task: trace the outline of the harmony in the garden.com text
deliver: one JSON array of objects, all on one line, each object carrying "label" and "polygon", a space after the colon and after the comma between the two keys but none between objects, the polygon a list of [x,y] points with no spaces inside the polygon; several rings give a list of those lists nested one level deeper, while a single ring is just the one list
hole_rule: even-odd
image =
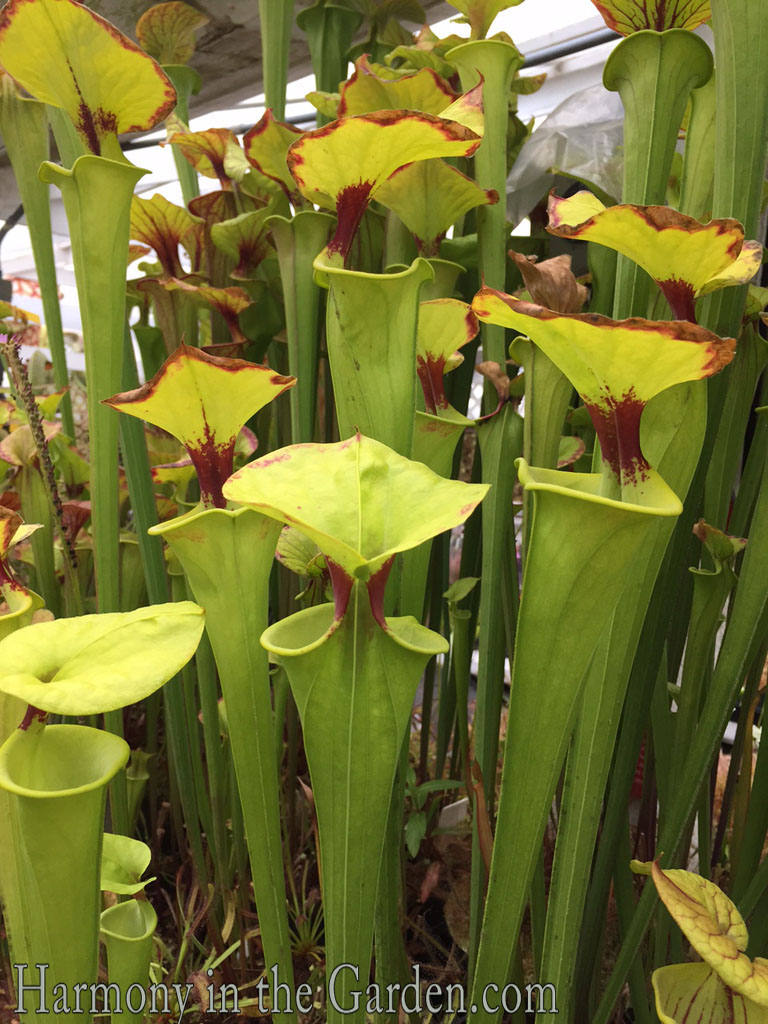
[{"label": "harmony in the garden.com text", "polygon": [[[351,983],[360,981],[360,969],[353,964],[341,964],[334,968],[328,979],[327,995],[330,1003],[340,1014],[352,1014],[364,1008],[367,1013],[463,1013],[476,1011],[513,1013],[520,1011],[558,1014],[555,987],[550,983],[531,983],[521,987],[513,983],[502,986],[491,984],[483,989],[477,1001],[470,1006],[465,988],[459,983],[423,985],[419,964],[413,967],[413,980],[405,984],[372,984],[355,989]],[[135,1013],[178,1014],[179,1020],[187,1008],[195,986],[190,983],[154,983],[145,987],[135,982],[123,991],[114,983],[50,984],[48,964],[36,964],[34,972],[28,964],[14,964],[14,977],[17,996],[16,1013],[57,1014]],[[264,975],[255,986],[255,999],[259,1013],[311,1013],[317,991],[308,982],[293,988],[279,980],[277,966],[272,966],[269,977]],[[236,985],[226,984],[217,987],[211,982],[207,987],[207,1005],[202,1007],[204,1013],[239,1013],[239,994]],[[38,977],[34,983],[28,973]]]}]

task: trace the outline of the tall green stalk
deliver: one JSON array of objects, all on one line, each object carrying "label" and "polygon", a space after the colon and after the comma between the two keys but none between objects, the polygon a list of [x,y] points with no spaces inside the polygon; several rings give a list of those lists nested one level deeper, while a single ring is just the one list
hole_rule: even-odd
[{"label": "tall green stalk", "polygon": [[289,372],[297,378],[298,386],[292,390],[289,397],[291,412],[291,440],[296,443],[314,440],[320,341],[319,336],[319,319],[321,294],[314,281],[313,263],[327,241],[333,221],[331,216],[323,212],[300,211],[291,219],[275,215],[269,220],[280,266],[280,272],[285,308]]},{"label": "tall green stalk", "polygon": [[[334,603],[305,609],[267,628],[261,642],[285,669],[301,716],[319,828],[326,945],[327,978],[330,989],[329,1021],[340,1021],[348,1009],[356,1022],[365,1020],[365,1005],[355,1001],[354,991],[368,974],[372,949],[378,878],[392,800],[393,785],[418,680],[429,658],[448,649],[443,638],[418,624],[412,616],[385,617],[385,590],[394,556],[465,520],[486,492],[486,488],[441,479],[423,465],[404,458],[382,444],[359,434],[333,445],[293,445],[254,462],[235,474],[223,488],[226,496],[293,525],[320,546],[332,573]],[[306,473],[315,473],[310,494],[306,492]],[[416,514],[405,513],[406,500]]]},{"label": "tall green stalk", "polygon": [[101,611],[117,610],[119,604],[118,575],[118,422],[114,412],[100,403],[121,388],[122,378],[125,302],[125,269],[128,247],[130,206],[135,186],[145,172],[126,162],[87,155],[77,159],[70,171],[46,162],[40,172],[43,181],[57,185],[61,190],[70,231],[85,345],[91,470],[92,527],[98,603]]},{"label": "tall green stalk", "polygon": [[[333,620],[333,605],[304,610],[268,629],[263,641],[285,667],[299,708],[318,815],[322,861],[327,970],[334,997],[327,1010],[329,1024],[349,1019],[355,1023],[365,1021],[365,1007],[355,1003],[354,990],[365,986],[372,950],[374,915],[379,869],[395,770],[418,680],[428,659],[446,648],[441,637],[419,626],[411,619],[389,619],[386,632],[375,622],[365,585],[354,584],[346,614],[331,634],[327,632]],[[355,1011],[347,1018],[342,1011]]]},{"label": "tall green stalk", "polygon": [[[480,995],[485,986],[506,979],[511,965],[515,940],[521,925],[544,828],[592,656],[623,591],[630,567],[649,543],[660,515],[677,515],[678,508],[669,491],[647,506],[599,498],[600,476],[531,469],[523,461],[518,462],[522,484],[534,492],[533,522],[520,606],[502,784],[487,900],[471,998],[479,1011],[470,1015],[473,1022],[497,1020],[499,1014],[483,1010]],[[581,595],[600,592],[600,612]]]},{"label": "tall green stalk", "polygon": [[[713,216],[733,216],[743,224],[747,239],[755,237],[758,230],[768,134],[768,26],[758,7],[747,0],[719,0],[712,8],[712,25],[715,37],[716,77],[716,117]],[[746,288],[728,288],[710,298],[703,321],[722,334],[736,335],[740,324]]]},{"label": "tall green stalk", "polygon": [[259,0],[259,8],[263,78],[266,106],[272,110],[277,120],[284,121],[286,91],[288,80],[288,64],[294,0]]},{"label": "tall green stalk", "polygon": [[[506,196],[507,160],[507,140],[511,86],[515,71],[522,65],[522,56],[513,44],[498,39],[469,41],[450,50],[445,57],[458,67],[463,89],[467,90],[477,85],[481,74],[484,80],[483,95],[485,127],[483,141],[474,158],[476,180],[481,187],[495,189],[500,197]],[[479,206],[476,212],[478,236],[478,269],[485,285],[503,290],[506,282],[506,252],[507,244],[506,205],[502,198],[497,204]],[[482,324],[482,341],[485,360],[495,360],[503,370],[506,360],[505,332],[503,327],[491,324]],[[493,388],[487,390],[487,400],[493,400]]]},{"label": "tall green stalk", "polygon": [[[292,986],[293,972],[286,906],[279,803],[279,786],[267,656],[258,641],[268,622],[269,575],[280,530],[279,524],[247,509],[207,509],[154,527],[152,533],[163,537],[180,560],[194,594],[207,608],[207,628],[220,676],[252,870],[252,879],[267,967],[277,966],[279,981]],[[295,1021],[295,1011],[286,1018]]]},{"label": "tall green stalk", "polygon": [[[91,477],[92,527],[98,607],[102,613],[119,609],[118,421],[113,412],[100,403],[121,388],[122,378],[125,301],[125,266],[128,247],[130,206],[135,186],[145,172],[128,163],[91,155],[80,156],[69,171],[46,161],[40,171],[42,181],[58,185],[61,191],[70,231],[85,345]],[[127,828],[127,800],[124,776],[118,774],[112,786],[114,825],[118,832]],[[117,713],[109,713],[105,721],[110,730],[122,735],[122,717]]]},{"label": "tall green stalk", "polygon": [[[713,216],[734,216],[742,222],[747,237],[755,235],[768,132],[768,27],[749,0],[724,0],[713,7],[717,72],[715,84],[717,109]],[[684,779],[678,781],[668,822],[659,838],[658,848],[667,851],[675,849],[686,827],[701,783],[692,783],[696,763],[705,772],[721,735],[724,723],[733,705],[733,681],[742,678],[749,640],[738,633],[745,620],[759,621],[761,597],[755,575],[747,583],[742,572],[729,629],[715,670],[704,714],[700,721]],[[639,905],[598,1010],[596,1024],[606,1021],[618,994],[618,990],[648,924],[655,902],[649,889]],[[702,309],[702,320],[725,334],[738,331],[744,299],[744,288],[730,288],[711,296]],[[709,382],[713,400],[709,404],[710,424],[702,455],[708,460],[723,403],[723,380]],[[750,537],[759,526],[758,504]],[[759,556],[750,551],[744,567]],[[739,625],[736,629],[736,608],[740,608]],[[765,500],[765,481],[759,499]]]},{"label": "tall green stalk", "polygon": [[[298,13],[296,19],[297,26],[306,33],[315,77],[315,89],[334,93],[346,76],[348,64],[347,53],[351,46],[355,34],[363,19],[361,12],[329,0],[317,0],[313,4]],[[318,112],[317,119],[318,127],[330,122],[330,118]]]},{"label": "tall green stalk", "polygon": [[[143,424],[129,417],[120,417],[120,446],[143,565],[149,601],[155,605],[168,601],[169,585],[161,540],[148,532],[157,522],[157,511]],[[185,717],[181,677],[170,680],[163,691],[162,698],[168,755],[175,778],[187,832],[187,840],[200,884],[204,885],[208,875],[201,833],[201,823],[204,813],[199,804],[193,776],[194,764]],[[137,387],[139,382],[134,353],[127,330],[124,348],[123,387],[129,389]]]},{"label": "tall green stalk", "polygon": [[[500,599],[504,589],[504,575],[508,570],[516,580],[518,573],[515,551],[512,494],[518,478],[513,466],[523,448],[523,420],[511,404],[507,401],[496,416],[477,427],[482,465],[482,480],[492,487],[482,509],[482,561],[480,589],[477,694],[473,728],[474,759],[481,773],[485,802],[489,816],[493,816],[496,800],[496,783],[506,655],[512,656],[512,648],[507,645],[504,601]],[[473,834],[471,900],[470,962],[474,961],[477,950],[487,878],[487,872],[477,833],[478,808],[475,802],[475,826]],[[460,705],[458,713],[462,715],[465,711]]]},{"label": "tall green stalk", "polygon": [[[45,325],[53,362],[54,379],[57,389],[68,388],[69,381],[60,310],[51,232],[49,189],[38,177],[38,169],[49,157],[48,125],[45,106],[37,101],[21,97],[7,75],[0,73],[0,132],[13,169],[23,206],[33,252],[38,281],[40,285]],[[70,438],[74,438],[74,425],[70,395],[66,393],[62,399],[60,406],[64,431]]]},{"label": "tall green stalk", "polygon": [[[768,595],[764,583],[768,570],[768,466],[766,466],[756,507],[730,621],[713,675],[706,704],[701,715],[696,733],[689,749],[684,772],[676,782],[670,814],[659,836],[658,849],[665,852],[661,862],[668,860],[680,841],[695,809],[697,798],[723,734],[724,729],[743,679],[768,630]],[[652,916],[656,903],[656,893],[652,887],[647,887],[636,909],[611,975],[594,1018],[595,1024],[607,1024],[621,986]]]},{"label": "tall green stalk", "polygon": [[[629,677],[647,609],[654,594],[654,586],[675,522],[659,519],[646,547],[641,551],[627,576],[630,581],[625,600],[621,600],[600,641],[588,673],[568,757],[549,899],[541,975],[554,984],[559,995],[559,1009],[567,1021],[573,1018],[576,1002],[577,957],[586,937],[583,916],[601,811]],[[675,388],[657,398],[655,423],[665,427],[646,439],[654,462],[679,495],[687,493],[695,466],[690,452],[698,450],[696,439],[703,439],[706,414],[704,384],[696,383]],[[598,935],[592,935],[584,951],[587,957],[595,954]]]}]

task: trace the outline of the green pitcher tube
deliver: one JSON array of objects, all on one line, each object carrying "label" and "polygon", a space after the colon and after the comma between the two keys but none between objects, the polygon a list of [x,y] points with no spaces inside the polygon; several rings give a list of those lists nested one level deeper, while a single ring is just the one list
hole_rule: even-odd
[{"label": "green pitcher tube", "polygon": [[[298,12],[296,19],[297,26],[306,33],[315,77],[315,88],[332,93],[346,76],[348,64],[347,52],[363,19],[362,12],[332,2],[328,3],[323,0],[317,0],[312,5]],[[329,122],[331,118],[318,113],[317,118],[318,127]]]},{"label": "green pitcher tube", "polygon": [[410,457],[413,443],[413,415],[416,391],[416,332],[421,286],[435,277],[428,260],[417,258],[406,271],[392,274],[372,274],[348,270],[329,264],[322,254],[315,261],[316,281],[328,290],[326,325],[328,351],[341,439],[346,439],[357,431],[379,441],[405,457]]},{"label": "green pitcher tube", "polygon": [[[302,722],[320,838],[327,974],[329,986],[328,1021],[337,1024],[350,1012],[354,1024],[363,1024],[367,1006],[354,995],[370,971],[377,889],[395,772],[418,681],[430,657],[448,650],[444,638],[421,626],[412,616],[387,618],[385,591],[395,556],[466,520],[487,492],[487,487],[445,480],[422,464],[400,456],[376,440],[359,435],[334,444],[289,446],[251,463],[233,475],[222,488],[225,498],[252,506],[281,522],[288,522],[318,544],[326,559],[333,583],[334,603],[307,608],[271,626],[261,635],[261,643],[286,672]],[[311,500],[307,499],[306,480],[312,478]]]},{"label": "green pitcher tube", "polygon": [[118,573],[118,418],[101,401],[119,391],[122,383],[125,300],[125,271],[128,247],[130,206],[135,186],[145,172],[129,163],[86,154],[76,160],[70,171],[46,161],[39,170],[41,179],[58,187],[61,191],[70,232],[85,346],[88,413],[90,428],[92,518],[99,611],[116,611],[119,606]]},{"label": "green pitcher tube", "polygon": [[[420,301],[425,302],[440,298],[452,297],[460,274],[465,273],[465,268],[459,264],[449,260],[429,257],[428,261],[434,273],[434,279],[423,283],[420,295]],[[385,268],[387,275],[402,272],[408,269],[409,264],[392,263]]]},{"label": "green pitcher tube", "polygon": [[[603,83],[608,90],[619,92],[624,109],[624,163],[622,203],[663,204],[678,132],[691,91],[704,85],[712,75],[713,61],[711,52],[704,39],[685,29],[670,29],[662,32],[646,30],[636,32],[622,40],[610,55],[603,72]],[[650,285],[647,275],[625,257],[619,257],[613,315],[617,319],[635,315],[646,316]]]},{"label": "green pitcher tube", "polygon": [[[10,610],[0,617],[0,640],[16,629],[29,624],[35,611],[42,607],[43,601],[39,596],[22,588],[15,581],[1,587],[0,591]],[[6,841],[0,861],[0,910],[4,913],[6,922],[19,917],[21,898],[13,847]],[[27,705],[19,698],[0,692],[0,746],[12,734],[24,717]],[[0,786],[0,836],[9,836],[11,828],[11,795]],[[14,939],[9,926],[7,930],[12,962],[21,959],[15,953]]]},{"label": "green pitcher tube", "polygon": [[[455,450],[465,430],[473,422],[452,409],[449,414],[440,417],[420,411],[415,413],[414,435],[412,453],[413,459],[426,465],[436,473],[446,479],[450,478]],[[418,547],[404,554],[401,581],[400,611],[421,620],[423,616],[426,585],[433,540],[428,540]]]},{"label": "green pitcher tube", "polygon": [[[45,106],[37,101],[22,97],[7,75],[0,74],[0,131],[16,179],[33,250],[37,277],[40,285],[45,324],[54,367],[54,378],[57,389],[67,388],[69,383],[66,357],[56,279],[56,272],[51,233],[49,190],[37,177],[38,168],[49,156],[49,132]],[[61,406],[63,429],[70,437],[74,437],[71,399],[68,393],[63,396]]]},{"label": "green pitcher tube", "polygon": [[[506,195],[507,161],[507,140],[511,83],[516,70],[522,65],[522,56],[513,44],[497,39],[468,41],[448,51],[446,58],[458,67],[462,87],[465,91],[476,85],[481,75],[484,83],[483,96],[485,131],[483,141],[474,158],[476,180],[483,189],[494,188],[501,197]],[[478,227],[479,269],[485,284],[500,289],[505,288],[507,239],[506,204],[502,201],[495,204],[480,206],[476,211]],[[483,324],[482,339],[485,360],[495,360],[503,369],[506,362],[505,329],[495,324]],[[487,388],[486,395],[490,397],[492,390]]]},{"label": "green pitcher tube", "polygon": [[[588,670],[565,773],[561,825],[552,869],[541,973],[566,995],[557,1002],[562,1017],[569,1021],[576,1002],[573,980],[580,973],[577,954],[585,940],[591,954],[595,943],[584,937],[597,933],[589,928],[597,911],[587,901],[590,870],[603,807],[603,798],[630,672],[653,587],[676,520],[660,517],[626,574],[627,588],[617,607],[609,628],[602,636]],[[681,499],[687,495],[706,423],[706,395],[703,383],[693,382],[668,389],[652,401],[643,423],[643,443],[651,461]],[[610,834],[610,816],[603,818],[601,844]],[[594,896],[595,906],[602,906],[601,900]]]},{"label": "green pitcher tube", "polygon": [[133,1012],[132,1007],[144,1006],[139,989],[146,989],[149,979],[149,971],[154,935],[157,924],[157,915],[151,904],[145,900],[132,899],[108,908],[101,913],[100,920],[101,936],[106,948],[109,986],[116,985],[120,998],[119,1009],[112,1003],[115,1010],[111,1017],[132,1024],[141,1024],[144,1018],[143,1008]]},{"label": "green pitcher tube", "polygon": [[259,0],[259,14],[261,33],[262,74],[266,105],[272,109],[277,120],[284,120],[290,42],[294,0]]},{"label": "green pitcher tube", "polygon": [[286,671],[301,717],[317,815],[320,840],[328,986],[327,1021],[334,1024],[345,1020],[360,1024],[366,1020],[365,1003],[354,991],[366,989],[370,966],[377,882],[395,772],[418,681],[430,657],[448,650],[444,639],[409,617],[387,619],[385,629],[373,613],[366,584],[355,582],[343,618],[334,619],[334,605],[329,604],[303,610],[271,626],[262,636],[262,643]]},{"label": "green pitcher tube", "polygon": [[[252,867],[252,880],[267,968],[277,965],[279,981],[292,985],[293,973],[284,881],[276,746],[274,734],[268,659],[258,640],[268,622],[268,584],[281,524],[252,510],[243,508],[198,510],[151,528],[150,534],[162,536],[181,563],[196,599],[206,607],[206,626],[220,676],[247,843]],[[280,1019],[295,1019],[295,1015],[280,1014]]]},{"label": "green pitcher tube", "polygon": [[325,245],[334,221],[331,215],[320,211],[304,210],[297,213],[290,220],[280,215],[270,216],[269,221],[279,263],[285,310],[289,373],[297,378],[297,385],[289,395],[291,410],[291,438],[294,444],[313,440],[316,407],[319,340],[320,293],[314,282],[313,262]]},{"label": "green pitcher tube", "polygon": [[480,1008],[479,993],[483,986],[507,977],[522,920],[545,824],[565,755],[587,669],[600,638],[627,583],[627,570],[654,533],[660,516],[678,516],[683,506],[659,475],[650,470],[641,505],[600,496],[600,474],[582,474],[534,468],[519,459],[519,480],[535,497],[518,624],[501,792],[486,906],[474,980],[473,999],[479,1010],[469,1018],[475,1023],[495,1021],[499,1015]]},{"label": "green pitcher tube", "polygon": [[[0,862],[0,908],[8,921],[20,913],[19,884],[14,851],[8,839],[11,828],[11,796],[0,787],[0,836],[5,837]],[[0,694],[0,743],[4,742],[25,716],[26,705],[21,700],[6,694]],[[11,960],[15,962],[20,959],[14,952],[14,937],[8,928]]]},{"label": "green pitcher tube", "polygon": [[[76,995],[75,984],[95,984],[97,979],[100,896],[100,863],[107,784],[128,760],[129,748],[124,740],[108,732],[71,724],[42,726],[34,722],[27,731],[16,730],[0,748],[0,785],[10,796],[11,818],[11,843],[23,898],[7,921],[17,965],[14,975],[19,1008],[52,1014],[46,1018],[53,1023],[69,1021]],[[91,1022],[90,994],[85,994],[84,1021]],[[35,964],[47,965],[39,973]]]},{"label": "green pitcher tube", "polygon": [[[49,162],[42,163],[39,174],[42,181],[57,185],[61,192],[69,226],[85,348],[87,399],[90,445],[90,482],[94,560],[98,608],[101,613],[119,610],[118,418],[101,402],[121,388],[125,318],[125,273],[129,236],[129,215],[134,188],[145,172],[130,163],[87,154],[78,158],[69,171]],[[128,829],[125,779],[118,775],[112,788],[111,804],[116,830]],[[106,727],[118,734],[122,731],[122,718],[112,711],[106,717]]]}]

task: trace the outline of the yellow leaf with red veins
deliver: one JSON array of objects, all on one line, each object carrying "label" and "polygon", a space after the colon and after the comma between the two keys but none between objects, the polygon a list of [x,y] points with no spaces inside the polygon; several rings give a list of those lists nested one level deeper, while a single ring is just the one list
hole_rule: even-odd
[{"label": "yellow leaf with red veins", "polygon": [[196,43],[195,32],[210,21],[208,16],[180,0],[169,0],[151,7],[141,15],[136,26],[137,39],[145,51],[161,64],[186,64],[194,52]]},{"label": "yellow leaf with red veins", "polygon": [[139,259],[142,259],[150,254],[152,250],[149,246],[136,243],[130,243],[128,249],[127,265],[129,265]]},{"label": "yellow leaf with red veins", "polygon": [[416,350],[417,358],[417,371],[424,394],[427,411],[436,414],[450,407],[444,391],[443,375],[458,365],[461,360],[452,360],[459,350],[477,335],[479,328],[478,320],[468,304],[456,299],[444,298],[420,303],[419,309]]},{"label": "yellow leaf with red veins", "polygon": [[441,156],[468,156],[476,150],[481,140],[476,134],[458,123],[446,121],[440,117],[401,110],[386,110],[339,120],[306,134],[289,148],[287,159],[288,166],[302,193],[318,205],[332,209],[353,190],[364,191],[368,199],[392,173],[407,162]]},{"label": "yellow leaf with red veins", "polygon": [[267,109],[261,119],[243,136],[243,146],[246,157],[250,164],[264,175],[279,185],[291,202],[303,203],[302,198],[290,173],[286,160],[288,149],[304,132],[290,124],[278,121],[274,117],[271,109]]},{"label": "yellow leaf with red veins", "polygon": [[478,319],[468,304],[460,300],[451,298],[441,298],[420,303],[417,330],[417,358],[447,362],[452,355],[475,337],[479,329]]},{"label": "yellow leaf with red veins", "polygon": [[38,530],[42,528],[42,524],[25,524],[21,516],[17,512],[0,505],[0,593],[6,602],[12,602],[12,592],[26,594],[27,592],[21,583],[17,580],[11,567],[8,563],[10,548],[25,540]]},{"label": "yellow leaf with red veins", "polygon": [[173,132],[162,146],[171,143],[177,147],[198,173],[210,178],[217,178],[223,190],[231,190],[232,186],[230,177],[225,167],[228,152],[231,147],[239,148],[239,144],[233,132],[228,129],[209,129],[201,132],[187,132],[181,131]]},{"label": "yellow leaf with red veins", "polygon": [[[225,220],[234,218],[238,213],[235,197],[232,191],[216,190],[196,197],[189,202],[189,208],[191,213],[202,221],[205,227],[210,229],[211,225]],[[257,204],[253,202],[252,206],[255,208]],[[241,202],[246,197],[241,196]]]},{"label": "yellow leaf with red veins", "polygon": [[26,539],[41,528],[41,524],[25,524],[21,515],[13,510],[0,506],[0,564],[7,559],[10,548]]},{"label": "yellow leaf with red veins", "polygon": [[482,288],[474,298],[472,308],[480,320],[503,324],[528,336],[555,361],[572,381],[582,397],[599,401],[602,392],[622,393],[634,390],[638,399],[644,402],[674,384],[711,376],[732,361],[735,345],[735,339],[723,339],[701,327],[683,322],[652,321],[639,318],[617,321],[595,314],[560,314],[533,303],[523,301],[490,288]]},{"label": "yellow leaf with red veins", "polygon": [[768,1010],[730,989],[706,963],[686,963],[662,967],[653,972],[652,979],[657,1013],[662,1024],[743,1024],[768,1024]]},{"label": "yellow leaf with red veins", "polygon": [[640,418],[646,403],[657,394],[676,384],[708,377],[716,373],[733,359],[735,339],[725,339],[686,321],[651,321],[639,318],[617,321],[595,314],[561,314],[487,287],[479,290],[472,303],[472,308],[480,320],[512,328],[531,338],[570,380],[588,408],[600,440],[603,459],[622,484],[633,486],[647,477],[649,466],[639,446]]},{"label": "yellow leaf with red veins", "polygon": [[[303,196],[322,207],[337,210],[338,228],[326,251],[346,255],[360,220],[369,202],[391,174],[406,163],[443,156],[468,156],[474,153],[482,141],[481,135],[462,123],[434,115],[400,110],[387,110],[341,119],[306,134],[289,148],[287,159],[288,166]],[[464,98],[465,102],[459,106],[452,104],[448,111],[455,109],[463,118],[476,118],[478,109],[482,112],[481,87],[477,86]]]},{"label": "yellow leaf with red veins", "polygon": [[202,273],[205,257],[205,226],[202,222],[198,223],[196,219],[185,232],[180,240],[182,246],[188,254],[190,261],[190,270],[191,274]]},{"label": "yellow leaf with red veins", "polygon": [[269,228],[265,222],[272,212],[268,208],[245,213],[235,218],[212,225],[210,230],[212,242],[223,252],[235,259],[237,263],[230,276],[235,279],[249,280],[264,258],[275,250],[268,238]]},{"label": "yellow leaf with red veins", "polygon": [[341,88],[337,117],[363,114],[378,110],[404,109],[439,114],[457,98],[457,94],[445,79],[429,68],[424,68],[414,73],[404,75],[382,65],[369,63],[367,54],[356,60],[354,73]]},{"label": "yellow leaf with red veins", "polygon": [[678,319],[694,320],[693,302],[696,296],[725,286],[747,283],[760,268],[762,249],[757,242],[745,242],[742,225],[734,219],[719,219],[703,224],[668,207],[625,205],[606,207],[588,192],[581,192],[570,198],[549,197],[549,232],[562,237],[586,239],[614,249],[636,262],[658,283]]},{"label": "yellow leaf with red veins", "polygon": [[174,204],[159,194],[149,198],[134,196],[131,205],[130,226],[131,238],[147,244],[155,251],[166,275],[170,277],[178,276],[184,272],[180,262],[178,246],[199,221],[191,215],[186,208]]},{"label": "yellow leaf with red veins", "polygon": [[745,953],[748,943],[748,934],[746,926],[734,903],[714,883],[691,872],[680,870],[663,870],[654,862],[651,874],[660,898],[695,950],[729,988],[763,1007],[768,1007],[768,961],[759,957],[752,961]]},{"label": "yellow leaf with red veins", "polygon": [[118,133],[140,131],[152,128],[168,115],[176,104],[176,93],[170,81],[156,62],[106,20],[74,0],[9,0],[0,12],[0,65],[36,99],[64,110],[71,119],[86,148],[93,154],[119,156]]},{"label": "yellow leaf with red veins", "polygon": [[156,375],[139,389],[115,395],[105,402],[114,408],[162,428],[179,440],[187,450],[198,474],[203,502],[221,507],[225,504],[220,488],[232,472],[236,439],[245,422],[260,409],[296,383],[295,378],[278,375],[271,369],[241,360],[214,357],[182,344],[163,365]]},{"label": "yellow leaf with red veins", "polygon": [[173,278],[156,282],[168,291],[181,290],[217,311],[223,318],[235,343],[243,343],[247,340],[240,330],[238,322],[238,315],[251,305],[251,299],[243,289],[234,286],[230,287],[220,288],[204,284],[196,285],[183,280]]},{"label": "yellow leaf with red veins", "polygon": [[677,0],[672,4],[665,0],[597,0],[592,0],[609,28],[624,36],[646,29],[661,31],[672,28],[693,30],[711,17],[710,0]]},{"label": "yellow leaf with red veins", "polygon": [[468,211],[478,206],[498,202],[497,191],[483,189],[460,171],[438,158],[411,163],[395,171],[382,185],[376,195],[377,201],[396,213],[413,235],[420,254],[428,257],[438,255],[440,242],[449,228]]}]

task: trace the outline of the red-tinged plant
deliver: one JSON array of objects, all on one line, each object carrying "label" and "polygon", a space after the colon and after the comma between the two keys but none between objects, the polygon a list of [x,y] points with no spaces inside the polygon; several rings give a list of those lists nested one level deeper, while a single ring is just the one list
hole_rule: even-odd
[{"label": "red-tinged plant", "polygon": [[[118,770],[109,796],[113,828],[146,833],[168,869],[183,865],[160,921],[159,968],[241,1013],[276,1014],[293,983],[307,980],[315,1004],[326,981],[335,985],[329,1019],[399,1016],[362,996],[373,968],[380,994],[412,980],[412,961],[428,985],[424,943],[446,946],[438,982],[474,980],[467,1007],[471,1024],[499,1018],[494,994],[513,974],[517,951],[539,987],[539,1014],[551,993],[566,1024],[609,1024],[621,993],[636,1021],[662,1020],[763,1023],[768,756],[758,748],[768,579],[768,421],[752,407],[768,402],[762,294],[757,239],[768,117],[768,39],[755,0],[597,3],[608,24],[624,35],[607,60],[604,82],[624,103],[623,201],[607,208],[587,191],[549,199],[550,229],[510,242],[505,195],[510,167],[530,129],[516,115],[517,96],[538,89],[545,76],[519,77],[525,57],[503,31],[501,0],[454,0],[471,38],[406,28],[424,17],[412,0],[316,0],[298,16],[310,42],[319,130],[304,132],[284,119],[291,0],[260,2],[266,112],[242,139],[227,125],[191,132],[189,100],[200,85],[193,46],[206,16],[175,0],[148,9],[136,29],[145,54],[72,0],[11,0],[0,16],[1,128],[17,172],[34,176],[45,157],[45,103],[60,103],[50,114],[65,171],[43,167],[65,189],[85,331],[93,479],[76,384],[72,428],[58,429],[64,383],[35,354],[28,375],[51,436],[54,488],[65,499],[61,546],[11,513],[38,480],[28,426],[11,401],[0,409],[0,631],[0,639],[31,620],[40,602],[28,587],[45,576],[47,604],[56,607],[64,552],[74,545],[85,607],[195,601],[206,609],[206,639],[160,700],[145,690],[124,720],[134,750],[126,784]],[[141,608],[124,644],[103,617],[57,621],[55,637],[101,635],[52,678],[41,632],[2,649],[0,734],[25,717],[21,692],[55,713],[103,713],[111,730],[124,724],[116,703],[99,705],[106,654],[130,667],[169,648],[175,613]],[[131,194],[140,173],[121,157],[117,132],[164,121],[186,205]],[[35,938],[19,959],[49,956],[27,859],[15,852],[0,863],[9,932]],[[30,710],[25,735],[0,754],[0,778],[42,805],[18,772],[41,727]],[[60,970],[84,951],[72,913],[51,920]],[[141,257],[143,278],[129,282],[129,314],[149,381],[143,384],[125,339],[124,264]],[[713,766],[733,707],[740,709],[728,781],[712,795]],[[627,840],[658,862],[637,903],[631,898]],[[55,848],[45,878],[84,906],[98,900],[91,852],[87,893],[55,874]],[[452,826],[465,802],[442,814],[439,792],[466,786],[467,825]],[[100,741],[66,755],[71,771],[100,764]],[[12,834],[31,844],[48,835],[24,809]],[[150,921],[124,901],[112,916],[127,916],[146,942]],[[626,808],[643,744],[638,824]],[[87,827],[99,844],[103,770]],[[21,190],[31,225],[46,188]],[[718,74],[706,36],[692,31],[712,14]],[[644,940],[658,890],[668,908]],[[92,931],[78,971],[94,978]],[[694,843],[702,879],[684,875]],[[128,984],[110,950],[108,979]],[[120,537],[120,569],[103,554]],[[130,698],[119,671],[108,689]],[[302,590],[284,567],[312,582]],[[46,340],[34,324],[25,340]]]},{"label": "red-tinged plant", "polygon": [[[473,302],[473,309],[479,318],[497,320],[530,336],[570,379],[591,415],[600,444],[607,493],[640,493],[653,472],[640,444],[640,424],[642,413],[650,399],[673,384],[708,377],[721,371],[733,358],[735,339],[723,339],[693,324],[635,319],[616,321],[594,314],[560,314],[487,288],[480,291]],[[620,361],[616,354],[617,347],[621,353]]]},{"label": "red-tinged plant", "polygon": [[[184,445],[197,471],[203,505],[207,507],[225,507],[222,485],[232,473],[236,439],[245,422],[259,409],[295,384],[294,378],[280,376],[268,368],[240,360],[213,356],[182,344],[151,380],[137,390],[112,396],[106,402],[114,408],[167,430]],[[222,375],[226,375],[227,387],[223,387]]]},{"label": "red-tinged plant", "polygon": [[313,132],[307,133],[289,148],[287,159],[289,169],[303,195],[325,209],[335,209],[338,221],[337,230],[325,250],[329,255],[346,260],[354,236],[366,208],[384,182],[400,167],[413,161],[445,156],[468,156],[475,152],[482,139],[482,87],[479,86],[442,110],[441,116],[398,110],[387,110],[341,119]]},{"label": "red-tinged plant", "polygon": [[621,205],[607,208],[589,192],[580,192],[566,199],[551,195],[549,201],[549,232],[561,237],[578,238],[599,243],[622,253],[644,269],[658,284],[676,318],[696,322],[695,299],[725,287],[744,284],[753,279],[761,266],[762,248],[758,242],[745,241],[743,227],[734,219],[721,219],[702,224],[668,207]]}]

